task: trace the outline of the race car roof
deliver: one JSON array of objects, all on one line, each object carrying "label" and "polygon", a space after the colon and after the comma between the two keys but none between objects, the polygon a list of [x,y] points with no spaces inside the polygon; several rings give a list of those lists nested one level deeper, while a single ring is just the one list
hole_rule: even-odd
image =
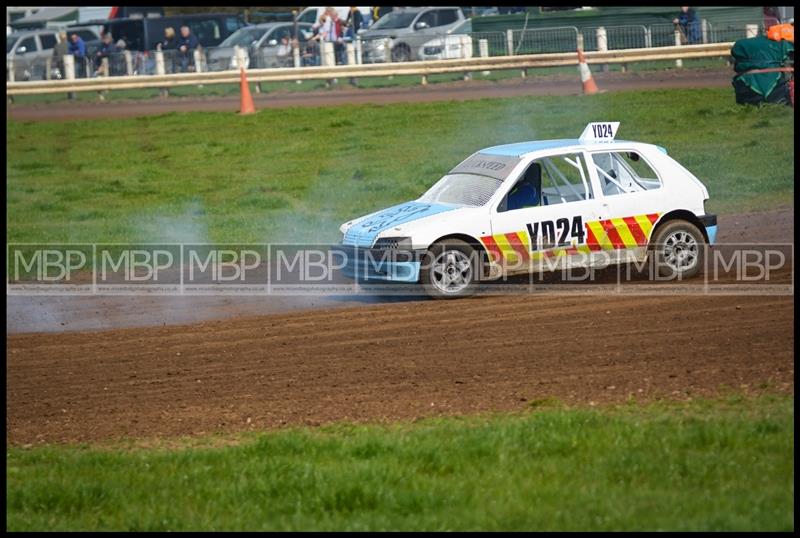
[{"label": "race car roof", "polygon": [[[490,147],[480,150],[480,153],[491,155],[497,155],[517,157],[536,151],[554,149],[573,146],[611,146],[621,144],[630,144],[636,142],[621,140],[617,140],[613,142],[603,142],[588,144],[577,139],[557,139],[555,140],[549,140],[533,141],[509,144]],[[658,148],[664,151],[663,148]]]}]

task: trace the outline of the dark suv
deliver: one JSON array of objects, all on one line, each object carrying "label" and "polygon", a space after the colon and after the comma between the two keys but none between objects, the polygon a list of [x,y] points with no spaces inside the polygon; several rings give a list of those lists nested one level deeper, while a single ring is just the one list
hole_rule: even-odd
[{"label": "dark suv", "polygon": [[172,27],[178,36],[180,27],[184,25],[189,27],[202,46],[206,48],[216,46],[240,28],[247,25],[238,15],[226,14],[203,14],[178,16],[143,18],[127,18],[110,20],[103,24],[103,32],[110,31],[115,41],[122,38],[130,51],[144,51],[155,50],[156,44],[164,40],[164,30],[168,27]]}]

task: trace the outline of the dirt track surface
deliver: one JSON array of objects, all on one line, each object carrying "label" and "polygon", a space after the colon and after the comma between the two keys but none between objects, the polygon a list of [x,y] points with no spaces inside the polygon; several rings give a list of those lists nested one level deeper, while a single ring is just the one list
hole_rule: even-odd
[{"label": "dirt track surface", "polygon": [[[455,82],[403,88],[353,89],[341,83],[339,88],[328,91],[289,92],[255,95],[256,108],[268,108],[334,106],[350,104],[386,104],[404,102],[424,102],[524,96],[529,95],[577,95],[583,92],[577,72],[575,76],[561,75],[532,76],[526,79],[513,79],[495,82],[488,81]],[[221,98],[178,98],[86,103],[57,103],[37,105],[7,105],[7,117],[17,120],[38,121],[120,118],[190,111],[237,111],[239,107],[239,96]],[[594,73],[594,77],[601,91],[609,91],[678,88],[730,87],[732,72],[727,69],[714,70],[676,70],[635,73]]]},{"label": "dirt track surface", "polygon": [[[510,297],[485,297],[456,301],[418,301],[268,315],[246,316],[191,325],[120,329],[98,332],[12,334],[7,337],[7,441],[12,444],[166,438],[277,428],[289,425],[314,425],[334,421],[393,421],[435,415],[524,409],[537,399],[554,397],[573,404],[593,404],[666,398],[671,399],[718,395],[721,390],[794,392],[793,295],[664,295],[650,296],[589,296],[529,295]],[[728,232],[740,241],[794,241],[785,216],[768,213],[730,217]],[[777,274],[778,282],[792,283],[791,269]]]},{"label": "dirt track surface", "polygon": [[522,409],[535,399],[554,397],[570,403],[598,403],[690,397],[716,395],[723,386],[751,393],[766,389],[793,393],[793,296],[575,298],[526,296],[511,298],[479,298],[454,302],[428,302],[244,318],[186,326],[87,333],[8,336],[7,360],[7,441],[12,444],[199,435],[295,425],[316,425],[331,421],[389,421],[434,415]]}]

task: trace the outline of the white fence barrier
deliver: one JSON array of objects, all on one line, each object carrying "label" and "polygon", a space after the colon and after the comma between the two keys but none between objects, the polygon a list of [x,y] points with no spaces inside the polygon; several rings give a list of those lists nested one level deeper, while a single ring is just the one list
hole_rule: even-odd
[{"label": "white fence barrier", "polygon": [[[379,77],[407,75],[426,76],[437,73],[465,73],[482,70],[525,69],[544,67],[571,66],[577,63],[576,52],[563,53],[535,54],[483,58],[477,57],[459,59],[353,65],[336,65],[316,67],[292,67],[253,69],[247,70],[248,78],[254,82],[274,82],[298,80],[327,80],[339,77]],[[239,72],[234,70],[165,74],[163,54],[156,52],[156,76],[123,76],[43,81],[7,82],[7,95],[16,95],[143,88],[166,88],[179,86],[205,84],[239,83]],[[732,43],[615,50],[604,52],[585,52],[589,64],[626,63],[645,61],[717,57],[728,57]]]}]

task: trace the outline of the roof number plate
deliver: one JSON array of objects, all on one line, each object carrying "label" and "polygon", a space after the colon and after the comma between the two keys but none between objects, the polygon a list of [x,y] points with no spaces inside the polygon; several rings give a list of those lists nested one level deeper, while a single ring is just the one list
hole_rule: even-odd
[{"label": "roof number plate", "polygon": [[580,137],[580,142],[613,142],[619,126],[620,122],[594,122],[587,125]]}]

